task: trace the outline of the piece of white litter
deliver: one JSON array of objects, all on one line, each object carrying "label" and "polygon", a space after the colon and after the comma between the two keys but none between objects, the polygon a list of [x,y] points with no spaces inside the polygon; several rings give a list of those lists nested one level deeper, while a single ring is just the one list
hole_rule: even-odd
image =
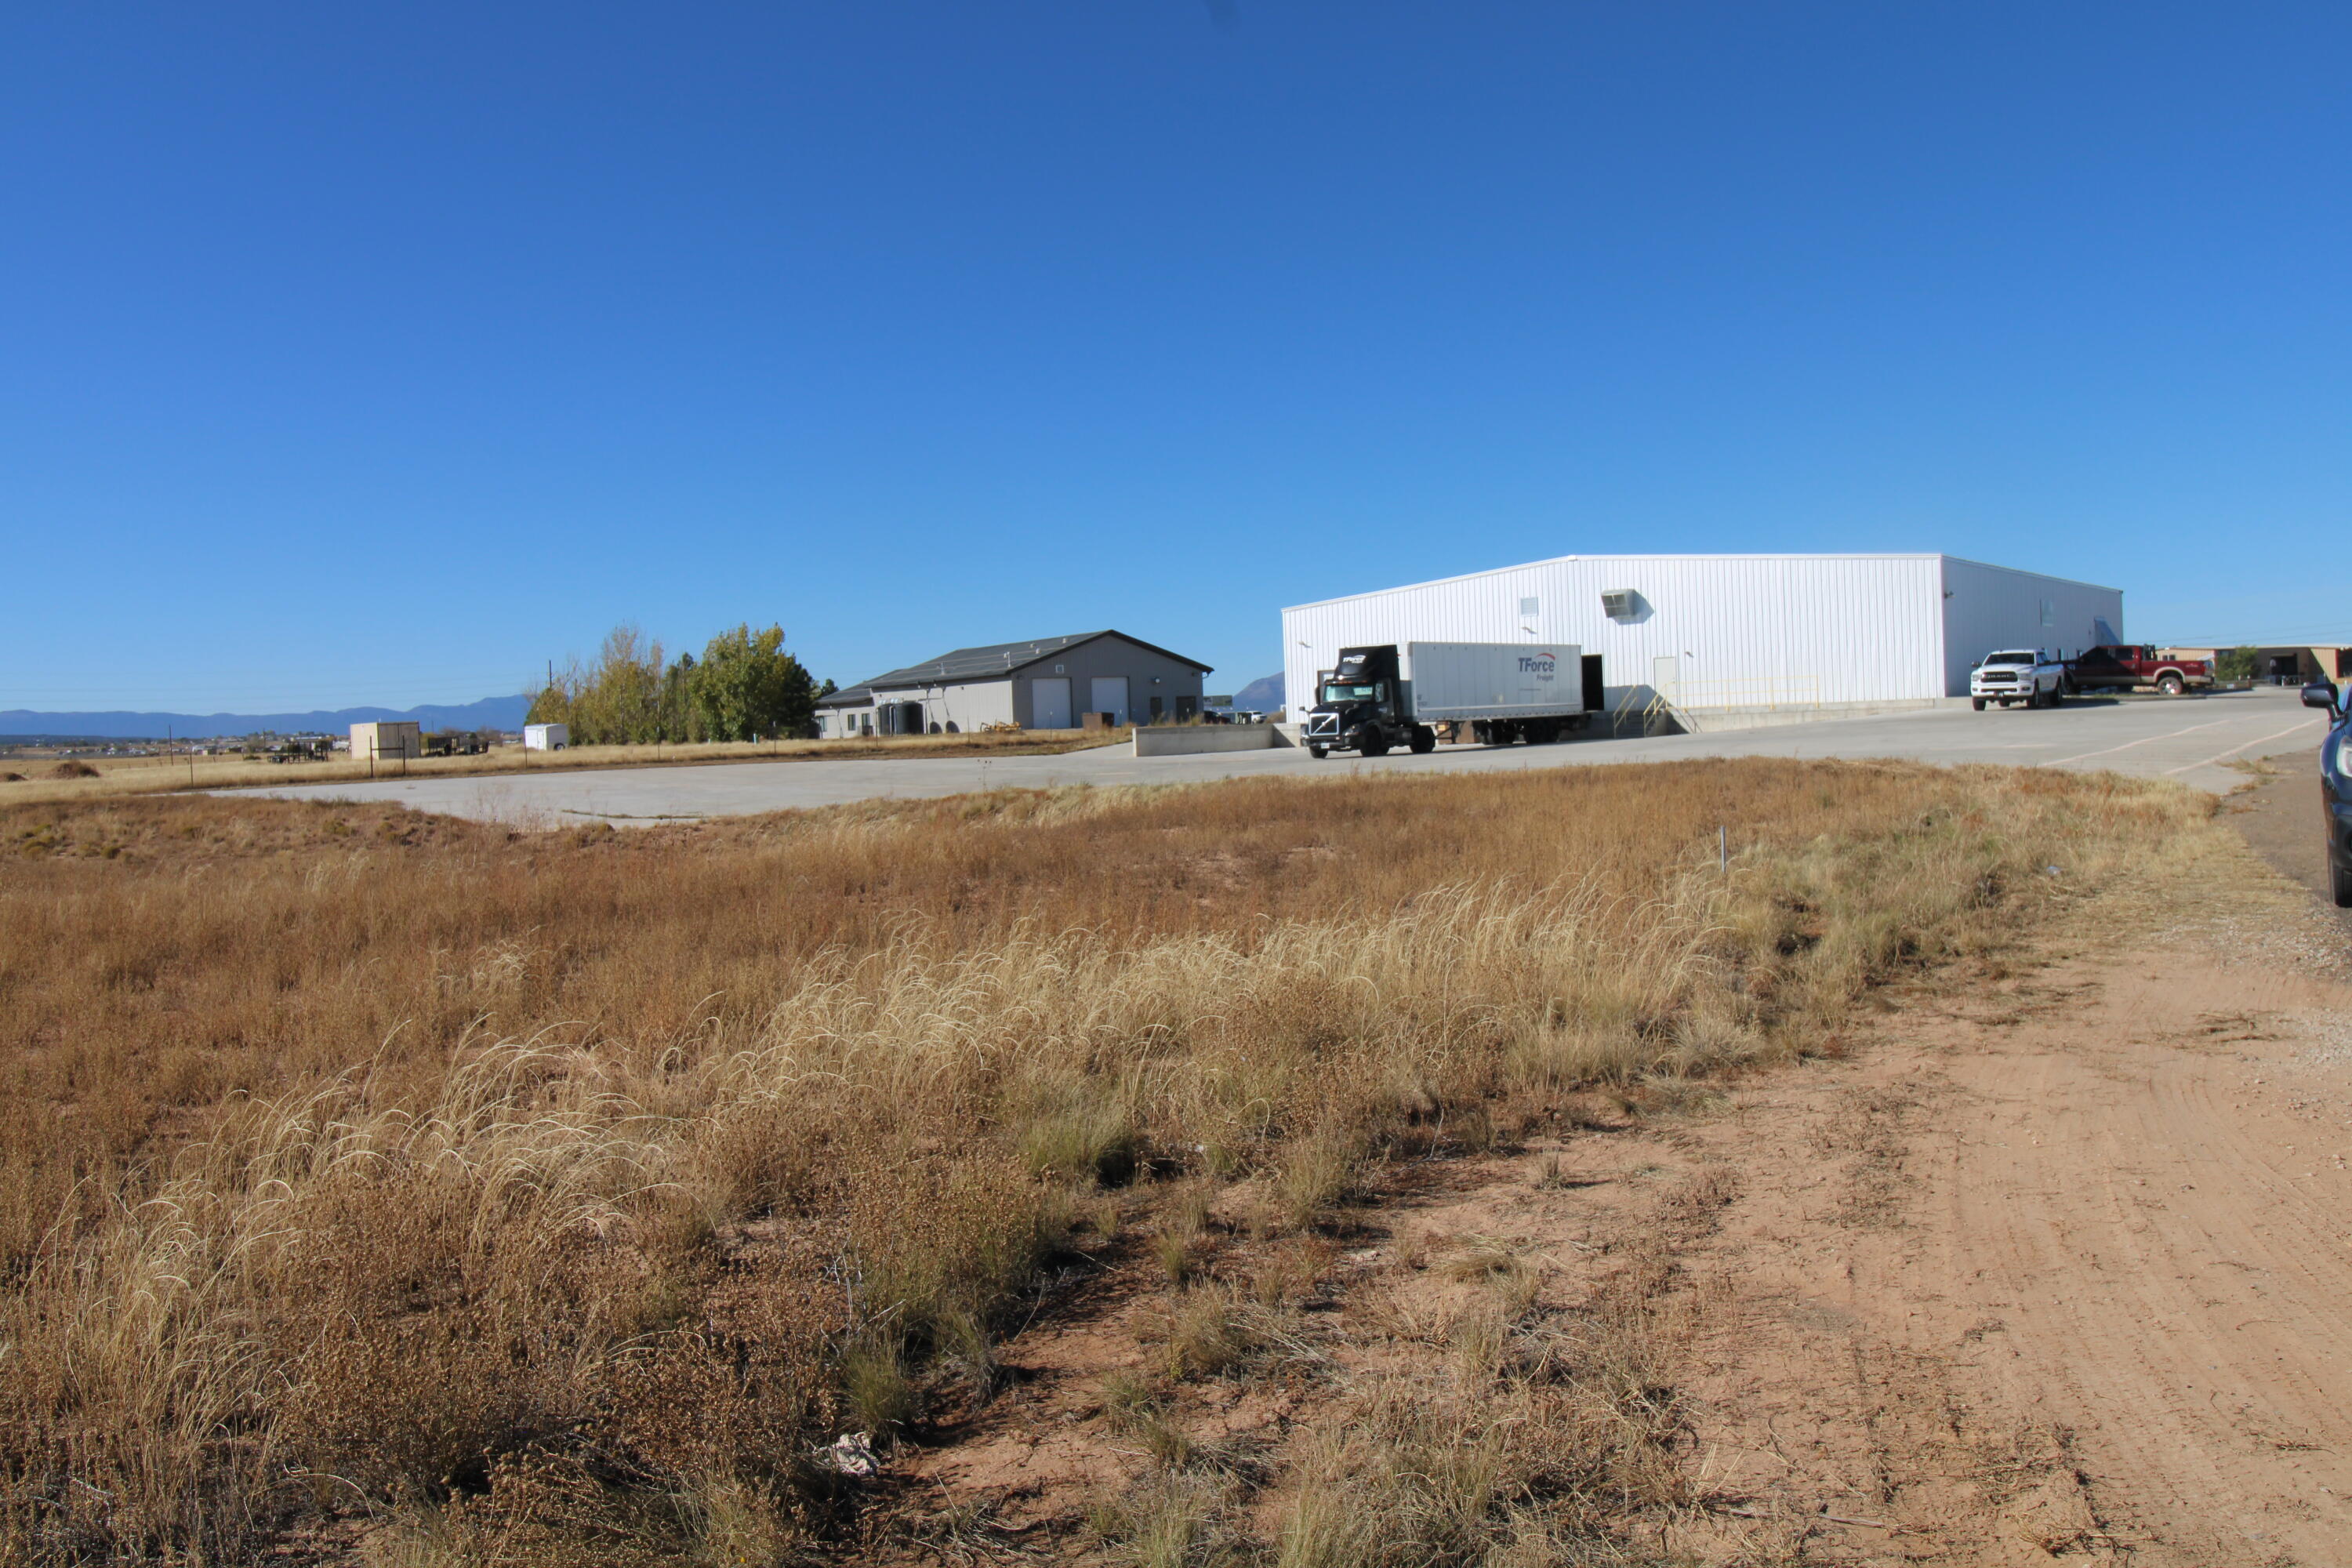
[{"label": "piece of white litter", "polygon": [[829,1448],[818,1450],[819,1461],[842,1475],[860,1479],[869,1479],[878,1475],[880,1465],[873,1448],[870,1434],[843,1434]]}]

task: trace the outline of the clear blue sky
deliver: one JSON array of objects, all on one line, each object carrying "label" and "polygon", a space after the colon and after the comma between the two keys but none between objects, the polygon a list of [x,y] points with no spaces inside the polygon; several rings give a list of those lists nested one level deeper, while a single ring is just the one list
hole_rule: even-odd
[{"label": "clear blue sky", "polygon": [[0,707],[258,709],[465,700],[506,690],[627,618],[677,647],[739,620],[779,621],[814,668],[845,682],[955,645],[1114,625],[1215,663],[1222,690],[1278,668],[1280,605],[1565,552],[1937,549],[2122,585],[2137,637],[2352,637],[2352,5],[1421,1],[873,0],[857,4],[12,5],[0,19]]}]

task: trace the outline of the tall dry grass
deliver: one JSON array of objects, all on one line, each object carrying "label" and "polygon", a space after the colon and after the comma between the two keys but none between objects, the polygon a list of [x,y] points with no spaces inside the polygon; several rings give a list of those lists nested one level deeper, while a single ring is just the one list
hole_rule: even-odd
[{"label": "tall dry grass", "polygon": [[[1294,1228],[1323,1225],[1396,1153],[1580,1084],[1702,1074],[1806,1049],[1871,983],[1901,967],[2001,944],[2046,906],[2194,840],[2208,807],[2184,792],[2109,779],[1758,761],[1523,775],[971,797],[633,834],[519,835],[386,810],[194,800],[15,812],[0,822],[0,995],[8,1020],[0,1176],[0,1541],[24,1559],[237,1561],[332,1520],[391,1521],[371,1547],[387,1561],[719,1559],[829,1538],[845,1504],[812,1451],[836,1433],[917,1423],[939,1378],[978,1378],[1040,1268],[1110,1221],[1091,1193],[1123,1181],[1259,1182]],[[1392,1462],[1342,1447],[1334,1475]],[[1718,824],[1738,851],[1727,874],[1713,863]]]}]

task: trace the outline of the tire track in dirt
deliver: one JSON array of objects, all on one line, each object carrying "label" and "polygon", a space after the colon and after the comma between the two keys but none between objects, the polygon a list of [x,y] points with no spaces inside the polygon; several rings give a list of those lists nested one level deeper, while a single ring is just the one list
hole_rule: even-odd
[{"label": "tire track in dirt", "polygon": [[2340,1401],[2352,1363],[2352,1258],[2342,1243],[2352,1200],[2343,1075],[2299,1060],[2294,1031],[2259,1021],[2340,1015],[2347,998],[2331,987],[2179,953],[2151,974],[2143,959],[2053,977],[2080,985],[2074,1005],[2012,1029],[1961,1025],[1945,1060],[1966,1109],[1942,1151],[1928,1213],[1951,1283],[2000,1325],[2009,1355],[1987,1361],[2012,1404],[2068,1426],[2100,1506],[2128,1524],[2142,1563],[2352,1562],[2352,1413]]}]

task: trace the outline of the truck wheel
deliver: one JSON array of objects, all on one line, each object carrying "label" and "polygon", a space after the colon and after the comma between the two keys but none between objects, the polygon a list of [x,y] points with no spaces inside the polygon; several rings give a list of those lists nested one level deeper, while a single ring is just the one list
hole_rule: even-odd
[{"label": "truck wheel", "polygon": [[1329,749],[1320,743],[1310,744],[1308,748],[1310,756],[1316,760],[1326,760],[1329,754]]},{"label": "truck wheel", "polygon": [[2331,860],[2330,869],[2332,892],[2335,904],[2340,908],[2352,909],[2352,868]]},{"label": "truck wheel", "polygon": [[1427,754],[1435,749],[1437,739],[1433,730],[1426,725],[1415,727],[1410,741],[1410,750],[1415,754]]},{"label": "truck wheel", "polygon": [[1376,757],[1386,754],[1389,749],[1389,742],[1385,736],[1368,726],[1355,736],[1355,748],[1360,756]]},{"label": "truck wheel", "polygon": [[1985,711],[1987,705],[1987,700],[1980,697],[1971,698],[1971,704],[1973,710],[1979,712]]},{"label": "truck wheel", "polygon": [[2184,689],[2184,683],[2180,676],[2172,672],[2167,672],[2159,678],[2157,683],[2158,691],[2168,698],[2180,695]]}]

